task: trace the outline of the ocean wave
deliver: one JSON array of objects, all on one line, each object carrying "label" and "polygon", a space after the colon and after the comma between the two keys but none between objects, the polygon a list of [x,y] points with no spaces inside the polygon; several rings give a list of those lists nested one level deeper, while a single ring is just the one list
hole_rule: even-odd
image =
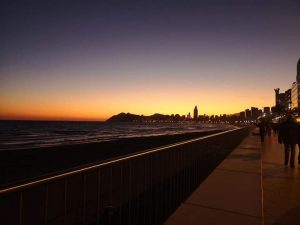
[{"label": "ocean wave", "polygon": [[114,140],[122,138],[143,137],[149,136],[168,135],[210,130],[215,129],[230,129],[234,126],[223,125],[191,123],[183,124],[185,123],[155,124],[141,124],[129,123],[109,124],[97,122],[54,122],[32,121],[0,121],[0,150],[7,150],[24,149],[72,144],[88,143]]}]

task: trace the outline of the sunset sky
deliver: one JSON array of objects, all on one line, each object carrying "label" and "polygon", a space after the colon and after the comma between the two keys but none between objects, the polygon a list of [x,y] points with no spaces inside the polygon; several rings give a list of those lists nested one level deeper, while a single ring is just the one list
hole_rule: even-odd
[{"label": "sunset sky", "polygon": [[283,91],[291,87],[292,82],[296,79],[296,65],[300,55],[300,0],[190,0],[178,1],[174,0],[146,1],[142,0],[130,1],[93,1],[85,0],[11,1],[3,0],[0,7],[0,119],[100,120],[104,120],[113,115],[122,112],[149,115],[157,112],[165,114],[177,113],[188,114],[197,104],[200,114],[236,113],[252,106],[274,106],[274,88],[278,87]]}]

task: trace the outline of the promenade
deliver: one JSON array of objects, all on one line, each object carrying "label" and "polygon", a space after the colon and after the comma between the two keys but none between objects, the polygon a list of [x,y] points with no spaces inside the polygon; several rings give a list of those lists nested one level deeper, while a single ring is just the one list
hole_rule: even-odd
[{"label": "promenade", "polygon": [[293,170],[288,166],[284,166],[284,154],[283,145],[277,144],[277,136],[273,136],[270,138],[266,138],[265,142],[262,146],[263,184],[263,193],[264,215],[264,225],[293,225],[300,224],[300,167],[297,160],[298,156],[298,148],[296,147],[295,167]]},{"label": "promenade", "polygon": [[210,175],[180,206],[177,210],[165,223],[165,225],[177,225],[181,224],[190,225],[202,224],[211,225],[218,224],[229,225],[252,224],[277,225],[286,224],[293,225],[299,224],[300,206],[300,177],[299,173],[300,167],[296,165],[297,166],[293,169],[283,165],[283,146],[278,144],[276,135],[267,136],[265,142],[261,144],[258,136],[250,134]]}]

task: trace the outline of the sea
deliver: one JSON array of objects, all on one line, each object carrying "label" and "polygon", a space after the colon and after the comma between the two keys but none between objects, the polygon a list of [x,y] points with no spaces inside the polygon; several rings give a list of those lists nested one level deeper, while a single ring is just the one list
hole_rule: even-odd
[{"label": "sea", "polygon": [[114,140],[122,138],[141,137],[163,135],[167,135],[215,130],[226,130],[234,128],[232,125],[208,124],[204,124],[191,122],[173,123],[117,123],[95,122],[67,121],[0,121],[0,151],[7,150],[29,149],[36,148],[40,148],[52,146],[69,145],[85,143],[100,142]]}]

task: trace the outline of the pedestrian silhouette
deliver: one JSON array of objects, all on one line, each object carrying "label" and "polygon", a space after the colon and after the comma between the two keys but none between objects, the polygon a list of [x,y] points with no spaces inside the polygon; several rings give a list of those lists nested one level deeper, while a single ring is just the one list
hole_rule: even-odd
[{"label": "pedestrian silhouette", "polygon": [[270,137],[272,132],[271,123],[268,121],[266,124],[266,132],[268,136],[269,137]]},{"label": "pedestrian silhouette", "polygon": [[288,114],[285,122],[284,122],[280,125],[279,130],[278,140],[280,144],[284,143],[285,157],[284,164],[287,165],[290,160],[290,167],[294,169],[295,153],[295,147],[298,141],[298,126],[296,122],[294,122],[292,116]]},{"label": "pedestrian silhouette", "polygon": [[279,129],[278,123],[273,123],[273,121],[271,125],[274,135],[278,133],[278,129]]},{"label": "pedestrian silhouette", "polygon": [[266,133],[266,127],[264,121],[261,121],[258,125],[259,129],[259,133],[261,140],[262,144],[264,142],[264,138]]}]

